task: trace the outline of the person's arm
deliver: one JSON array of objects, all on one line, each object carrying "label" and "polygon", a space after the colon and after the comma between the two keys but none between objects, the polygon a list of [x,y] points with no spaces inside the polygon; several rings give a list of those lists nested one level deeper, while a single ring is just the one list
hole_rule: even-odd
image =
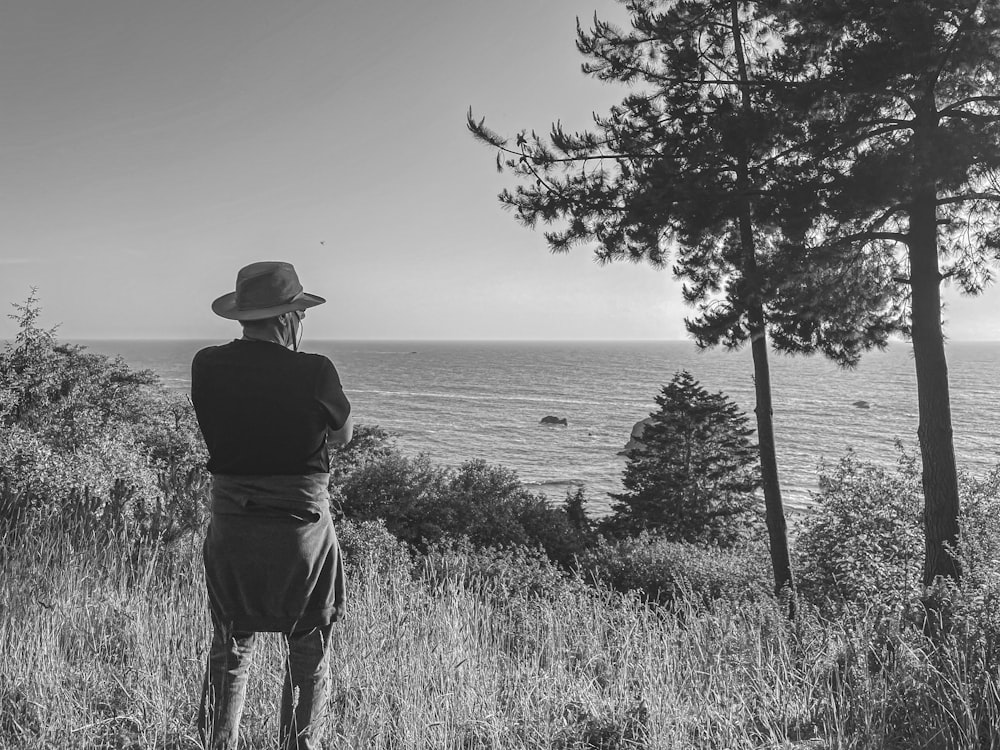
[{"label": "person's arm", "polygon": [[328,432],[328,443],[334,446],[345,446],[352,440],[353,434],[353,418],[348,414],[346,421],[340,429],[336,430],[332,430]]},{"label": "person's arm", "polygon": [[353,436],[353,421],[351,415],[351,406],[342,388],[337,371],[328,359],[324,362],[316,396],[327,415],[327,420],[329,427],[327,439],[329,444],[335,446],[343,446],[348,444]]}]

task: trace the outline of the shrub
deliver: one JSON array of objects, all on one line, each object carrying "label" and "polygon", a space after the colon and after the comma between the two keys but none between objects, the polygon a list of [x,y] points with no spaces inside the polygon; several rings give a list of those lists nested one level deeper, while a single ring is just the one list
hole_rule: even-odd
[{"label": "shrub", "polygon": [[[1000,603],[1000,465],[980,481],[966,474],[960,474],[960,494],[962,501],[959,544],[955,550],[963,575],[960,587],[949,582],[937,583],[930,595],[937,605],[933,613],[936,618],[944,617],[947,621],[930,623],[930,631],[947,634],[946,641],[965,664],[981,666],[984,671],[995,673],[1000,667],[1000,619],[996,616]],[[914,619],[924,617],[927,613],[921,602],[914,601],[911,606]]]},{"label": "shrub", "polygon": [[407,547],[387,530],[383,522],[379,520],[358,522],[346,519],[338,523],[337,530],[338,541],[347,566],[353,570],[364,567],[385,575],[401,569],[408,570],[411,564],[411,558]]},{"label": "shrub", "polygon": [[6,429],[0,439],[0,522],[9,529],[23,530],[57,526],[73,536],[81,538],[135,532],[139,537],[164,536],[167,526],[176,526],[165,507],[157,476],[128,431],[106,431],[90,437],[86,443],[71,451],[56,450],[35,434],[17,427]]},{"label": "shrub", "polygon": [[391,456],[398,454],[393,437],[378,425],[355,424],[352,441],[346,445],[330,446],[330,481],[329,488],[331,508],[336,519],[344,516],[343,506],[345,501],[342,488],[348,477],[360,468],[377,461],[387,459]]},{"label": "shrub", "polygon": [[901,452],[896,468],[892,470],[859,461],[853,453],[846,455],[833,469],[821,467],[819,492],[813,494],[814,512],[803,520],[796,534],[796,553],[800,594],[820,606],[836,609],[846,603],[893,603],[900,607],[910,596],[921,575],[923,546],[922,497],[919,472],[913,457]]},{"label": "shrub", "polygon": [[475,546],[466,538],[455,539],[447,538],[432,545],[420,559],[422,578],[435,588],[463,587],[473,589],[497,601],[508,602],[513,599],[539,599],[552,602],[563,595],[577,593],[583,589],[583,584],[558,567],[540,550],[517,546],[505,548]]},{"label": "shrub", "polygon": [[203,523],[205,512],[202,497],[207,478],[203,469],[205,454],[192,408],[182,397],[165,391],[152,371],[132,371],[124,361],[86,352],[84,347],[57,343],[54,330],[38,327],[40,309],[33,292],[25,303],[14,305],[18,334],[0,352],[0,498],[0,525],[11,531],[55,524],[80,537],[131,534],[135,540],[171,539]]},{"label": "shrub", "polygon": [[[862,462],[850,452],[834,467],[821,468],[820,491],[813,494],[814,512],[799,523],[796,546],[800,593],[819,605],[836,610],[847,603],[901,607],[919,597],[924,549],[921,479],[915,458],[901,451],[894,469]],[[962,471],[958,476],[961,502],[959,545],[951,552],[958,557],[963,576],[960,588],[951,593],[941,592],[951,601],[956,595],[966,603],[1000,595],[1000,466],[979,480]]]},{"label": "shrub", "polygon": [[542,548],[551,559],[564,565],[571,563],[574,556],[583,551],[583,537],[573,526],[564,508],[552,506],[546,496],[532,493],[522,485],[515,471],[478,460],[462,464],[456,471],[450,472],[439,502],[453,510],[454,525],[446,531],[451,536],[464,535],[476,546],[518,547]]},{"label": "shrub", "polygon": [[421,552],[447,537],[465,536],[475,547],[540,547],[555,560],[567,565],[583,548],[583,534],[572,525],[564,509],[551,507],[544,496],[533,494],[523,486],[514,471],[481,461],[470,461],[455,469],[436,466],[425,456],[410,458],[395,452],[390,452],[358,467],[346,477],[340,489],[344,499],[344,511],[347,517],[357,520],[383,519],[390,532]]},{"label": "shrub", "polygon": [[961,504],[960,527],[960,542],[956,551],[961,563],[964,585],[980,588],[998,585],[1000,574],[1000,466],[996,466],[984,479],[978,480],[964,472],[959,475]]},{"label": "shrub", "polygon": [[345,477],[340,489],[343,499],[343,510],[346,518],[357,521],[382,520],[391,533],[410,544],[418,544],[421,540],[438,538],[443,532],[434,519],[434,500],[440,495],[444,470],[433,465],[426,456],[408,457],[395,451],[379,459],[362,465]]},{"label": "shrub", "polygon": [[667,605],[682,595],[687,599],[707,604],[720,599],[738,602],[757,599],[768,594],[770,589],[766,549],[754,547],[724,549],[681,543],[646,532],[632,538],[615,541],[603,541],[580,558],[580,568],[585,577],[622,592],[636,591],[646,600]]}]

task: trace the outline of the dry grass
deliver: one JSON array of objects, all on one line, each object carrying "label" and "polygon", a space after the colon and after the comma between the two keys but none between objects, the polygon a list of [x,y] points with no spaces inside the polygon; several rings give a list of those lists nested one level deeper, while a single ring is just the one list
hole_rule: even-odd
[{"label": "dry grass", "polygon": [[[325,731],[329,746],[349,748],[595,748],[868,748],[920,746],[906,727],[921,716],[926,747],[949,747],[935,723],[948,724],[952,747],[991,747],[978,706],[997,705],[993,681],[978,686],[957,657],[941,668],[906,635],[897,634],[891,664],[872,670],[870,652],[877,640],[870,616],[845,625],[822,624],[808,615],[793,628],[768,604],[742,608],[722,603],[712,612],[684,609],[669,614],[621,596],[570,585],[549,599],[502,595],[477,581],[438,579],[432,583],[404,567],[360,559],[351,572],[349,619],[335,627],[330,718]],[[195,721],[209,629],[197,539],[167,553],[144,553],[137,564],[116,544],[74,550],[55,534],[43,539],[6,541],[0,555],[0,748],[196,748]],[[258,648],[242,727],[247,747],[266,748],[274,745],[281,662],[280,638],[265,635]]]}]

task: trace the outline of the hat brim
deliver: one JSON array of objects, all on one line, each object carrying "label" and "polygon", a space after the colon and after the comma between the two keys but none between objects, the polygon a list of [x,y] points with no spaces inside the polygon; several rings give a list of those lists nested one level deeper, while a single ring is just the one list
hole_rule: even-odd
[{"label": "hat brim", "polygon": [[226,319],[243,321],[250,320],[259,320],[278,316],[284,313],[296,310],[303,310],[326,303],[325,299],[316,295],[303,292],[292,301],[281,305],[267,308],[239,309],[236,304],[236,292],[231,292],[220,297],[212,303],[212,312]]}]

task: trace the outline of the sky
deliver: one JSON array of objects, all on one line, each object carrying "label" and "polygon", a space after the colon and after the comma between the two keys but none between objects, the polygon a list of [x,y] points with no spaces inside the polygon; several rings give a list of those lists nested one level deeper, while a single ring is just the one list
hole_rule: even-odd
[{"label": "sky", "polygon": [[[0,302],[19,303],[36,287],[45,326],[57,325],[60,338],[229,338],[239,327],[210,313],[211,300],[233,290],[238,268],[258,260],[293,262],[307,291],[328,299],[306,319],[306,336],[327,339],[683,339],[686,307],[669,271],[629,264],[597,265],[587,247],[552,256],[540,231],[526,230],[500,207],[495,194],[513,181],[495,171],[495,152],[467,134],[464,118],[469,107],[496,131],[546,130],[555,119],[576,130],[623,97],[626,90],[583,76],[574,44],[576,17],[623,20],[622,8],[610,0],[173,0],[27,0],[0,5],[0,151],[5,173],[0,192]],[[953,340],[1000,340],[1000,292],[969,300],[947,291],[947,335]],[[13,334],[13,321],[2,318],[0,339]]]}]

